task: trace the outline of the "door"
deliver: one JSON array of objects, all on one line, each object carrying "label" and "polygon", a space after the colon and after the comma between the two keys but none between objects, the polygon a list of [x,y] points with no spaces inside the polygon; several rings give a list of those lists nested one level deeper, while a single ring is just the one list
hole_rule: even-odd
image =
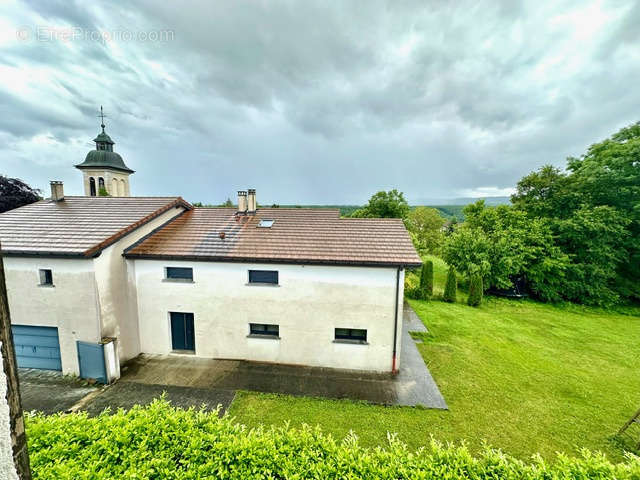
[{"label": "door", "polygon": [[12,331],[15,349],[17,363],[19,367],[30,368],[54,370],[61,371],[61,362],[58,329],[54,327],[26,326],[19,325],[12,325]]},{"label": "door", "polygon": [[174,350],[184,350],[193,351],[195,350],[194,327],[194,318],[193,313],[170,312],[172,348]]},{"label": "door", "polygon": [[81,378],[90,379],[94,379],[105,384],[107,383],[107,379],[104,354],[104,345],[86,342],[77,341],[78,358]]}]

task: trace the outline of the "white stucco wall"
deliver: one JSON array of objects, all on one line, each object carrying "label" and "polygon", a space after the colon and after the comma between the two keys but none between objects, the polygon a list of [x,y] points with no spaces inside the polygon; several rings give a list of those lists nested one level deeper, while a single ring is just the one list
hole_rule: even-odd
[{"label": "white stucco wall", "polygon": [[128,262],[122,255],[123,251],[138,240],[184,211],[184,207],[176,207],[164,213],[121,239],[117,242],[103,250],[100,255],[93,260],[97,287],[99,295],[99,308],[101,323],[101,337],[116,337],[120,363],[140,354],[140,347],[138,329],[135,282],[130,281],[127,269]]},{"label": "white stucco wall", "polygon": [[2,362],[4,361],[0,354],[0,479],[13,480],[18,480],[18,478],[13,461],[10,425],[10,413],[9,406],[7,402],[7,385]]},{"label": "white stucco wall", "polygon": [[[68,374],[79,374],[76,341],[98,342],[100,338],[98,299],[92,259],[28,257],[18,257],[6,256],[4,260],[7,290],[12,324],[58,327],[61,354],[62,372]],[[39,286],[40,281],[39,269],[52,269],[54,287]]]},{"label": "white stucco wall", "polygon": [[[237,263],[189,262],[147,260],[135,260],[135,269],[141,352],[164,354],[172,351],[169,312],[192,312],[194,316],[195,340],[195,356],[261,361],[363,370],[390,371],[392,367],[393,336],[396,284],[396,269],[328,266],[275,265]],[[368,345],[334,343],[334,328],[366,328]],[[248,269],[279,270],[279,286],[248,286]],[[247,338],[250,323],[279,324],[281,339]],[[163,281],[165,266],[193,267],[194,283]],[[401,271],[400,286],[400,303],[402,299],[403,275]],[[401,302],[397,330],[401,332]]]}]

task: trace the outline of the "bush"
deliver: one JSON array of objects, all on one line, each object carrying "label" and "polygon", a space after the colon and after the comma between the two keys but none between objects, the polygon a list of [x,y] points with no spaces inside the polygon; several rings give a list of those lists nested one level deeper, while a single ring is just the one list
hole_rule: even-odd
[{"label": "bush", "polygon": [[478,273],[473,273],[470,277],[468,303],[469,306],[473,306],[475,307],[480,305],[482,301],[483,295],[483,283],[482,276]]},{"label": "bush", "polygon": [[420,280],[417,275],[413,272],[407,271],[405,275],[404,286],[404,292],[406,297],[413,299],[421,299],[420,284]]},{"label": "bush", "polygon": [[457,275],[456,270],[454,266],[450,266],[447,276],[443,298],[444,301],[452,303],[456,302],[457,294]]},{"label": "bush", "polygon": [[424,262],[422,267],[420,281],[420,291],[422,299],[430,299],[433,295],[433,289],[434,277],[433,262],[430,260]]},{"label": "bush", "polygon": [[305,478],[323,479],[418,478],[481,479],[486,478],[523,479],[611,478],[624,479],[638,478],[640,474],[640,461],[637,457],[629,458],[626,463],[612,464],[602,455],[584,451],[581,458],[558,457],[554,463],[548,463],[538,457],[530,464],[512,458],[498,451],[486,448],[478,457],[473,457],[465,447],[445,446],[432,440],[424,449],[412,452],[391,434],[387,448],[368,449],[360,446],[355,435],[351,434],[341,443],[309,425],[295,430],[288,427],[247,429],[227,417],[219,418],[217,413],[173,408],[162,398],[145,407],[136,406],[127,412],[121,410],[113,415],[104,414],[90,419],[86,414],[28,415],[27,432],[32,471],[34,479],[187,479],[205,478],[228,479]]}]

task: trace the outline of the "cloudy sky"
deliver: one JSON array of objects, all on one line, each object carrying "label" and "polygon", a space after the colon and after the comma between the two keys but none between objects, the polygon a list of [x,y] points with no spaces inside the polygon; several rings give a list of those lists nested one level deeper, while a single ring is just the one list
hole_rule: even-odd
[{"label": "cloudy sky", "polygon": [[627,124],[640,120],[640,2],[636,1],[455,1],[277,1],[89,2],[35,1],[29,2],[0,1],[0,173],[18,177],[46,191],[49,179],[64,179],[67,194],[81,194],[81,173],[72,167],[83,160],[99,130],[98,109],[104,104],[108,131],[128,166],[137,171],[130,179],[134,195],[180,195],[191,201],[220,202],[242,188],[257,188],[259,202],[290,204],[331,203],[363,203],[375,190],[399,188],[413,204],[427,199],[507,194],[521,176],[546,163],[559,164]]}]

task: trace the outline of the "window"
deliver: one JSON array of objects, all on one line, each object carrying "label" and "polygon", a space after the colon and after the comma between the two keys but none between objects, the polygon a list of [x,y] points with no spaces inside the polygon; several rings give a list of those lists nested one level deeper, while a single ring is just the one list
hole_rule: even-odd
[{"label": "window", "polygon": [[53,286],[52,271],[51,269],[40,269],[39,272],[40,281],[40,285],[45,286]]},{"label": "window", "polygon": [[100,194],[101,191],[105,190],[105,184],[104,179],[103,177],[99,177],[98,182],[98,193]]},{"label": "window", "polygon": [[90,191],[90,196],[96,196],[96,186],[95,179],[94,177],[90,177],[89,181]]},{"label": "window", "polygon": [[267,324],[250,323],[250,335],[268,336],[270,337],[279,338],[279,325]]},{"label": "window", "polygon": [[193,281],[193,269],[185,267],[166,267],[165,271],[166,273],[165,278],[168,280]]},{"label": "window", "polygon": [[335,328],[335,341],[344,341],[356,343],[367,343],[367,329],[337,328]]},{"label": "window", "polygon": [[274,220],[270,219],[261,219],[258,225],[258,227],[263,228],[270,228],[273,226],[274,222]]},{"label": "window", "polygon": [[278,271],[256,270],[249,270],[249,284],[273,284],[278,285],[279,280],[278,275]]}]

